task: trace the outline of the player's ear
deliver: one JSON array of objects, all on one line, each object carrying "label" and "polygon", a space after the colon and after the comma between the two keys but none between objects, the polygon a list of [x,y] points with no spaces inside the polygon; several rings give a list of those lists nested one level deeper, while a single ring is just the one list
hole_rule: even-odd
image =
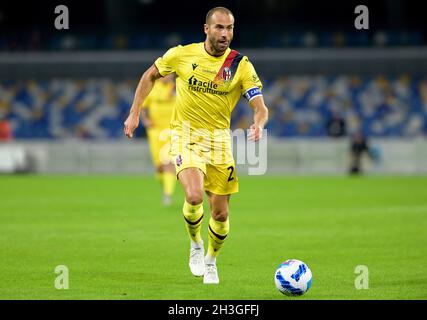
[{"label": "player's ear", "polygon": [[208,24],[205,23],[204,26],[204,31],[206,35],[207,33],[209,28]]}]

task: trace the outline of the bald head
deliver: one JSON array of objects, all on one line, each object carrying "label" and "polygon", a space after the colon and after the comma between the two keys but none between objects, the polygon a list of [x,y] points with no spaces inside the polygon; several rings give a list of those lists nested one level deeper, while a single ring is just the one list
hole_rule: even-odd
[{"label": "bald head", "polygon": [[215,7],[208,11],[207,16],[206,14],[206,19],[205,23],[208,25],[212,23],[212,16],[216,13],[218,12],[219,13],[231,16],[234,22],[234,16],[232,12],[228,9],[224,7]]}]

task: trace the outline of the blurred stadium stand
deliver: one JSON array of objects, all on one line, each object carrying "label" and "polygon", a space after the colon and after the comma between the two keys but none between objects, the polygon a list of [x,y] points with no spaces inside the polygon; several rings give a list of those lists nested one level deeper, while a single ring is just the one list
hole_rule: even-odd
[{"label": "blurred stadium stand", "polygon": [[[379,76],[375,77],[343,76],[327,77],[319,76],[287,76],[263,79],[265,100],[270,108],[270,121],[267,127],[270,134],[277,136],[324,137],[328,136],[328,120],[335,114],[342,118],[349,133],[361,130],[365,135],[373,137],[414,137],[427,135],[427,77],[413,77],[406,75],[395,77]],[[4,81],[0,83],[0,116],[9,119],[15,137],[19,139],[75,138],[122,138],[122,124],[131,105],[135,88],[137,84],[136,79],[116,81],[106,78],[80,80],[66,79],[15,81]],[[232,121],[233,127],[246,128],[250,125],[252,111],[247,105],[245,101],[241,100],[234,111]]]}]

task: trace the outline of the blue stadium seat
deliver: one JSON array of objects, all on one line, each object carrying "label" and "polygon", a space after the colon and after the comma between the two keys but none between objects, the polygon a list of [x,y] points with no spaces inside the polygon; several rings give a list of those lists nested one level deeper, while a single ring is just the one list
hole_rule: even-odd
[{"label": "blue stadium seat", "polygon": [[[326,125],[333,114],[341,115],[346,125],[348,134],[356,130],[361,130],[368,136],[397,137],[427,135],[427,78],[404,75],[397,77],[358,77],[341,75],[333,77],[307,76],[296,76],[262,79],[264,86],[263,91],[266,102],[270,110],[270,120],[267,126],[270,135],[290,137],[325,137],[328,133]],[[16,138],[40,138],[51,139],[69,137],[79,137],[99,139],[110,139],[123,138],[122,126],[132,102],[134,91],[137,85],[136,80],[123,80],[89,79],[84,80],[57,79],[37,81],[0,81],[0,111],[12,123],[13,133]],[[248,128],[252,120],[252,110],[242,98],[232,114],[232,128]],[[140,127],[136,134],[145,135],[145,129]]]}]

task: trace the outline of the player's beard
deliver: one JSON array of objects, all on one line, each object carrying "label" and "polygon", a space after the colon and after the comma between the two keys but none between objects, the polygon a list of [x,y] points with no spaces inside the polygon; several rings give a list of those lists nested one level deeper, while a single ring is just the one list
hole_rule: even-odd
[{"label": "player's beard", "polygon": [[[228,48],[230,45],[232,38],[228,39],[223,39],[221,38],[217,39],[213,37],[208,37],[208,40],[212,49],[214,50],[215,54],[215,55],[219,56],[225,53],[225,52]],[[223,40],[227,41],[225,42],[227,43],[222,43]]]}]

